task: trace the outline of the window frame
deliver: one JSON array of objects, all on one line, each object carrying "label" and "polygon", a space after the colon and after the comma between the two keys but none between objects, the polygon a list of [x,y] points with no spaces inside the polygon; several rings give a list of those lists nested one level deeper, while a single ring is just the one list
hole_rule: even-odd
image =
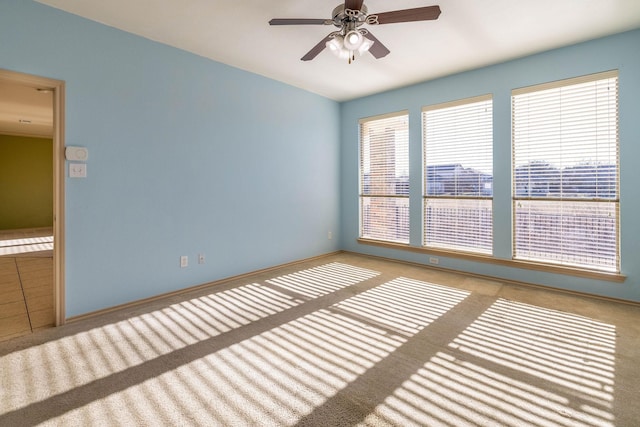
[{"label": "window frame", "polygon": [[[422,136],[422,216],[421,220],[422,230],[421,244],[424,249],[450,252],[459,252],[475,254],[482,256],[493,256],[493,165],[494,161],[493,144],[494,139],[493,130],[493,94],[489,93],[481,95],[431,105],[422,107],[421,114]],[[489,108],[488,117],[483,117],[483,124],[486,128],[474,128],[474,136],[479,136],[488,129],[490,133],[489,141],[482,141],[490,147],[491,155],[489,161],[491,168],[491,195],[463,195],[459,194],[449,195],[429,194],[428,165],[429,152],[427,135],[428,131],[428,114],[431,112],[472,106],[472,104],[480,104]],[[447,201],[452,201],[453,205],[457,207],[459,203],[464,204],[471,201],[477,201],[480,210],[488,208],[480,205],[488,205],[489,216],[488,223],[488,236],[482,236],[482,230],[486,228],[479,227],[476,234],[471,234],[467,242],[453,242],[437,244],[428,244],[427,208],[429,201]],[[470,123],[472,119],[464,117],[464,124]],[[463,226],[460,231],[472,231]],[[450,110],[455,114],[461,110]],[[473,240],[480,245],[473,246]],[[483,216],[480,211],[478,215]]]},{"label": "window frame", "polygon": [[[511,135],[512,163],[511,174],[512,223],[511,227],[512,247],[512,260],[520,262],[531,262],[559,266],[563,268],[572,268],[602,272],[606,274],[620,274],[621,268],[620,235],[620,162],[619,111],[619,79],[617,70],[613,70],[515,89],[511,90],[511,118],[512,122]],[[526,185],[527,194],[519,194],[516,158],[517,147],[516,134],[516,97],[583,84],[593,83],[615,79],[614,109],[615,113],[615,195],[611,197],[600,196],[597,189],[594,197],[565,196],[565,180],[563,167],[557,168],[560,173],[560,194],[556,196],[544,196],[532,194],[530,185]],[[518,253],[518,234],[522,227],[518,228],[518,209],[522,209],[522,203],[533,205],[538,205],[538,211],[546,204],[557,203],[577,210],[580,205],[592,205],[591,212],[596,212],[603,205],[597,206],[602,203],[610,205],[614,213],[614,243],[615,253],[613,266],[606,266],[598,265],[596,261],[584,262],[578,262],[578,248],[573,256],[570,251],[563,250],[555,256],[560,259],[552,260],[552,253],[547,255],[529,256]],[[588,255],[583,258],[597,258],[598,253],[586,251]],[[570,222],[571,216],[562,214],[563,225],[566,218]],[[581,230],[584,235],[588,234],[585,228],[576,227],[575,230]],[[592,213],[591,218],[599,219],[596,214]],[[528,164],[530,169],[533,163],[531,159]],[[588,147],[597,147],[595,143]],[[575,260],[573,262],[569,260],[572,256]],[[598,245],[605,244],[598,240]],[[600,163],[596,162],[596,170]],[[588,182],[580,180],[580,184]],[[607,113],[612,114],[608,108]],[[578,163],[572,167],[577,167]],[[560,211],[564,211],[564,206]]]},{"label": "window frame", "polygon": [[[453,260],[457,259],[466,262],[481,263],[479,264],[500,266],[510,268],[523,269],[540,272],[544,274],[553,274],[569,276],[591,280],[604,281],[614,283],[623,283],[626,279],[622,269],[622,255],[620,245],[620,236],[621,232],[620,223],[620,219],[618,216],[618,235],[617,239],[618,245],[618,254],[619,270],[615,272],[610,271],[598,270],[576,267],[572,266],[516,259],[513,258],[511,254],[506,256],[486,255],[467,252],[461,252],[449,250],[442,250],[434,248],[427,248],[421,245],[414,245],[402,243],[390,242],[365,238],[360,235],[356,240],[358,244],[393,250],[405,251],[429,257],[423,262],[419,262],[419,265],[430,264],[434,268],[439,268],[439,264],[448,264],[448,260]],[[508,197],[508,207],[510,216],[513,217],[512,189],[508,193],[500,192],[498,195],[494,194],[494,200],[501,198]],[[505,134],[506,129],[502,128],[493,130],[495,139]],[[550,87],[559,83],[557,82],[534,85],[539,88]],[[589,75],[584,77],[576,77],[558,81],[579,81],[578,79],[585,78],[589,79]],[[495,164],[496,156],[496,152],[493,153],[495,167],[503,167],[508,165],[503,163],[499,164]],[[620,185],[620,161],[618,161],[618,166],[617,170],[618,178],[618,185]],[[507,99],[500,96],[500,105],[506,105]],[[489,276],[485,276],[481,274],[469,273],[473,276],[492,278]],[[509,112],[508,121],[500,121],[506,123],[512,123],[512,116]],[[517,284],[522,284],[524,283],[516,280],[506,280],[509,282]],[[526,89],[535,86],[528,86],[521,89],[513,89],[512,92]],[[503,237],[513,242],[513,235]],[[511,150],[512,143],[509,139],[509,150]],[[618,111],[618,123],[621,115],[620,111]],[[618,150],[620,150],[620,141],[618,138]],[[613,70],[612,73],[618,74],[618,70]],[[494,104],[494,117],[497,111]],[[513,234],[513,228],[510,224],[511,234]],[[416,235],[413,229],[409,233]],[[443,257],[444,261],[440,261],[438,257]],[[513,189],[513,182],[508,188]],[[605,73],[596,73],[596,75],[602,75]],[[374,116],[377,117],[383,117],[386,115]],[[513,161],[512,154],[509,158]],[[415,177],[410,178],[415,182]],[[494,231],[494,239],[497,238]],[[414,228],[416,223],[411,224]],[[495,103],[497,98],[493,97]],[[513,166],[510,163],[510,170]],[[416,141],[411,141],[412,145]],[[512,247],[508,249],[512,252]],[[620,80],[618,83],[620,89]],[[617,211],[620,212],[619,206]],[[511,128],[508,132],[512,132]],[[422,181],[424,184],[424,177]]]},{"label": "window frame", "polygon": [[[364,169],[364,146],[365,142],[364,129],[369,123],[403,118],[406,122],[406,140],[404,140],[407,159],[407,185],[409,185],[409,110],[401,110],[399,111],[362,118],[358,120],[359,138],[359,153],[358,160],[359,182],[359,194],[358,198],[359,208],[359,229],[358,233],[359,239],[363,239],[396,244],[408,245],[410,242],[410,235],[411,231],[410,222],[410,199],[409,188],[407,188],[406,194],[397,194],[397,192],[381,194],[366,194],[365,188]],[[393,200],[402,201],[406,200],[406,207],[399,206],[403,209],[406,209],[406,220],[401,223],[396,221],[396,227],[402,227],[406,221],[406,239],[398,238],[394,239],[377,237],[365,232],[365,200],[372,201],[378,201],[381,199],[388,199]],[[394,157],[394,168],[398,163]]]}]

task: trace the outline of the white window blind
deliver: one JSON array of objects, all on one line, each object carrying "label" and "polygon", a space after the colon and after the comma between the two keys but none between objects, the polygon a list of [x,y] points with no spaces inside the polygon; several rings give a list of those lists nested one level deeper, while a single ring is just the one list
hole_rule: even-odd
[{"label": "white window blind", "polygon": [[619,166],[618,117],[618,82],[617,71],[598,74],[512,91],[512,114],[514,230],[514,258],[614,272],[619,272]]},{"label": "white window blind", "polygon": [[492,254],[492,236],[493,154],[492,99],[490,95],[478,97],[423,108],[422,116],[423,124],[424,181],[423,226],[423,246],[487,254]]},{"label": "white window blind", "polygon": [[360,238],[371,239],[399,243],[409,243],[409,176],[408,135],[408,112],[401,112],[383,116],[379,116],[360,120]]}]

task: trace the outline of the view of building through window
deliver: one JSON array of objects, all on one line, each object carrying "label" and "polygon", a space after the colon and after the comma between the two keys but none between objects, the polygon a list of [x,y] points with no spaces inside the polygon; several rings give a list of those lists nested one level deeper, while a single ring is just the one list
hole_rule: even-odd
[{"label": "view of building through window", "polygon": [[[618,72],[602,73],[512,90],[511,96],[512,114],[512,243],[513,259],[611,272],[620,272],[619,233]],[[423,146],[423,173],[422,247],[491,255],[493,251],[493,100],[491,94],[424,107],[422,111]],[[404,111],[360,120],[360,238],[409,244],[409,146],[408,113]]]},{"label": "view of building through window", "polygon": [[422,108],[423,126],[424,182],[423,223],[423,245],[427,247],[491,254],[493,234],[492,200],[493,190],[493,137],[492,126],[493,116],[491,95]]},{"label": "view of building through window", "polygon": [[408,145],[408,116],[406,111],[398,114],[361,120],[360,127],[360,204],[361,213],[360,237],[364,238],[401,243],[409,243],[409,214]]},{"label": "view of building through window", "polygon": [[516,90],[512,92],[513,136],[514,259],[548,262],[615,272],[619,271],[618,236],[619,161],[618,148],[618,81],[616,71],[550,84]]}]

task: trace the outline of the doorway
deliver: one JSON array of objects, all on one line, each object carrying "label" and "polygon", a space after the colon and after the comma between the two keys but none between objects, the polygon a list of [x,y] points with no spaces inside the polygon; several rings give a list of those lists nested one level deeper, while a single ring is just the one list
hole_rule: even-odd
[{"label": "doorway", "polygon": [[2,204],[11,206],[0,219],[0,307],[5,316],[0,315],[0,341],[34,332],[42,328],[61,325],[65,322],[64,249],[64,82],[57,80],[0,69],[0,143],[4,152],[3,161],[8,162],[5,166],[0,190],[4,199]]}]

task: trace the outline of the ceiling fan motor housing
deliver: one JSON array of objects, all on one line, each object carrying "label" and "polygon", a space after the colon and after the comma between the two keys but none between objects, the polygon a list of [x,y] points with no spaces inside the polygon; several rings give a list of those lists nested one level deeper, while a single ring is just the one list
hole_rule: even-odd
[{"label": "ceiling fan motor housing", "polygon": [[367,14],[368,10],[366,6],[362,5],[360,10],[345,9],[344,4],[340,4],[332,11],[332,21],[335,26],[339,28],[348,30],[357,28],[366,22]]}]

